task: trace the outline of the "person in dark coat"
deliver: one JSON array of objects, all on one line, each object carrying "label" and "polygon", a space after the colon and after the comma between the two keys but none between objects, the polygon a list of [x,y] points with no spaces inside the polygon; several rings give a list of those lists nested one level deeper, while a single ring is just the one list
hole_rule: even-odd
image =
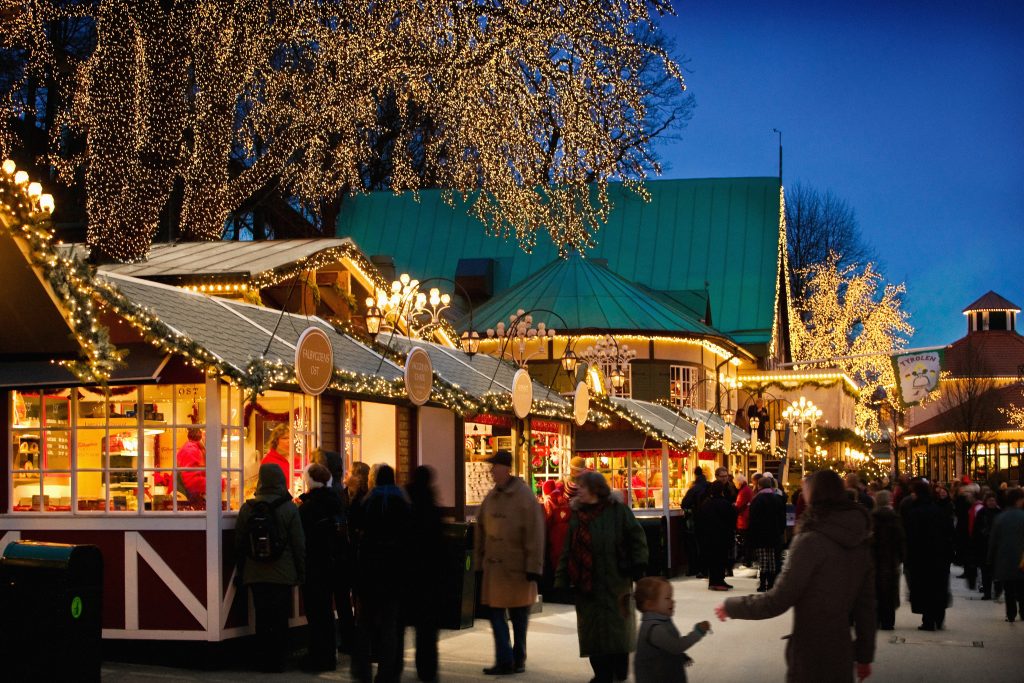
[{"label": "person in dark coat", "polygon": [[379,662],[374,683],[399,683],[403,661],[400,609],[411,576],[410,553],[412,518],[410,505],[402,489],[396,486],[394,469],[385,464],[378,464],[371,473],[371,488],[360,506],[354,593],[357,605],[356,642],[352,664],[354,678],[361,683],[369,683],[371,679],[371,650]]},{"label": "person in dark coat", "polygon": [[332,478],[326,467],[315,463],[310,465],[303,474],[306,491],[300,497],[299,513],[306,540],[306,580],[302,587],[304,607],[308,622],[309,668],[315,671],[332,671],[336,669],[337,662],[335,637],[336,631],[333,603],[333,595],[336,581],[338,553],[337,522],[343,512],[341,499],[337,492],[328,486]]},{"label": "person in dark coat", "polygon": [[433,470],[426,466],[418,466],[412,473],[406,492],[411,504],[410,554],[416,569],[411,575],[408,592],[406,622],[415,629],[415,661],[418,680],[426,682],[437,681],[438,672],[438,639],[441,586],[443,578],[442,565],[443,560],[442,515],[435,499]]},{"label": "person in dark coat", "polygon": [[997,504],[996,494],[989,492],[984,495],[982,508],[976,513],[970,541],[970,547],[974,563],[980,569],[982,582],[981,589],[983,601],[992,599],[992,587],[993,581],[992,566],[988,561],[988,549],[993,525],[1001,510]]},{"label": "person in dark coat", "polygon": [[736,511],[732,504],[725,496],[726,485],[720,481],[716,481],[709,486],[709,496],[700,507],[697,516],[697,526],[698,540],[708,569],[709,589],[721,591],[728,590],[733,587],[725,582],[725,575],[730,549],[734,542]]},{"label": "person in dark coat", "polygon": [[339,634],[338,645],[338,652],[350,653],[354,635],[354,619],[352,609],[351,592],[353,565],[353,558],[348,529],[348,518],[349,506],[348,491],[345,484],[343,456],[339,453],[318,448],[313,453],[311,461],[324,466],[330,473],[331,477],[328,487],[333,490],[338,498],[341,511],[336,518],[336,534],[333,585],[333,593]]},{"label": "person in dark coat", "polygon": [[556,573],[556,586],[573,588],[576,596],[576,610],[580,656],[589,658],[594,674],[593,683],[610,683],[614,680],[626,680],[629,668],[629,653],[635,649],[636,639],[635,614],[631,600],[632,580],[643,577],[648,561],[648,550],[644,531],[629,508],[613,497],[604,476],[596,472],[588,472],[577,477],[578,493],[573,502],[569,530]]},{"label": "person in dark coat", "polygon": [[779,567],[786,524],[785,504],[780,496],[776,495],[773,488],[773,479],[763,477],[758,480],[759,490],[750,503],[750,517],[747,538],[756,556],[759,566],[759,583],[758,592],[765,592],[774,586]]},{"label": "person in dark coat", "polygon": [[1013,623],[1019,614],[1024,618],[1024,575],[1019,566],[1024,553],[1024,490],[1017,488],[1008,491],[1006,498],[1007,508],[995,521],[990,538],[987,561],[993,567],[993,578],[1004,586],[1006,621]]},{"label": "person in dark coat", "polygon": [[355,630],[353,590],[356,555],[356,546],[358,539],[360,515],[362,508],[362,502],[368,492],[369,466],[361,462],[353,462],[343,482],[341,493],[342,504],[345,514],[343,528],[339,530],[339,570],[336,576],[335,603],[338,615],[338,623],[340,635],[339,652],[351,655],[355,639]]},{"label": "person in dark coat", "polygon": [[875,564],[875,585],[878,626],[879,630],[894,630],[895,614],[900,602],[900,565],[904,561],[906,540],[901,520],[890,505],[891,495],[886,489],[876,492],[874,502],[875,506],[872,512],[873,535],[872,540],[872,553]]},{"label": "person in dark coat", "polygon": [[699,578],[706,578],[706,569],[701,556],[696,524],[697,511],[705,498],[708,482],[702,468],[697,466],[694,471],[695,479],[685,493],[680,506],[683,512],[684,519],[683,534],[683,545],[687,560],[687,575],[695,575]]},{"label": "person in dark coat", "polygon": [[953,518],[936,503],[927,482],[920,480],[914,483],[911,496],[913,500],[907,512],[905,528],[907,543],[906,574],[910,592],[911,609],[914,613],[923,615],[920,630],[932,631],[943,628],[945,613],[950,597],[949,580],[954,540]]},{"label": "person in dark coat", "polygon": [[[780,615],[793,607],[793,629],[786,646],[787,683],[833,683],[853,680],[855,668],[858,679],[870,677],[875,648],[875,605],[873,569],[870,547],[871,522],[867,510],[849,499],[840,477],[829,469],[814,473],[805,490],[808,495],[808,506],[795,534],[783,571],[772,589],[765,593],[729,599],[714,609],[719,619],[766,619]],[[851,639],[851,624],[856,637]]]},{"label": "person in dark coat", "polygon": [[[238,581],[251,590],[255,609],[255,621],[257,652],[256,657],[262,672],[283,672],[287,655],[288,620],[291,613],[292,587],[305,583],[306,564],[305,537],[298,511],[287,488],[284,471],[277,464],[264,464],[259,467],[257,490],[254,498],[245,502],[238,513],[235,532],[235,547]],[[284,546],[279,553],[268,559],[257,559],[253,554],[250,526],[253,515],[258,509],[258,503],[267,503],[272,507],[277,537]]]}]

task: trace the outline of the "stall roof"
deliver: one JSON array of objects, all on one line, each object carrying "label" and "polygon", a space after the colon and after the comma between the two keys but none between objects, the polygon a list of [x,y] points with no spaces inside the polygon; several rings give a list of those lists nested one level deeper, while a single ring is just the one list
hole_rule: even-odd
[{"label": "stall roof", "polygon": [[352,338],[338,332],[328,323],[318,318],[287,313],[201,294],[154,282],[107,272],[101,275],[121,293],[136,310],[117,312],[123,315],[137,314],[143,309],[169,327],[185,341],[189,340],[240,372],[245,372],[250,361],[265,354],[267,360],[291,366],[294,360],[294,347],[301,332],[312,324],[321,327],[330,337],[335,352],[335,367],[340,370],[392,380],[402,377],[402,369],[386,358],[381,364],[381,356]]},{"label": "stall roof", "polygon": [[[683,407],[679,409],[681,413],[688,417],[695,422],[703,420],[708,428],[720,436],[724,431],[726,424],[720,416],[712,412],[688,407]],[[750,434],[741,428],[731,423],[727,425],[732,434],[732,443],[749,442]],[[672,413],[672,409],[664,406],[658,406]]]},{"label": "stall roof", "polygon": [[[100,269],[106,273],[162,281],[171,281],[193,279],[199,276],[240,277],[254,280],[267,278],[277,270],[299,264],[321,253],[334,249],[349,249],[353,247],[351,240],[335,238],[311,238],[303,239],[249,241],[222,241],[157,243],[152,245],[145,261],[131,263],[104,264]],[[84,243],[66,247],[79,258],[87,258],[90,250]]]},{"label": "stall roof", "polygon": [[672,411],[660,405],[641,400],[617,397],[608,397],[614,406],[624,410],[644,423],[650,431],[658,434],[673,445],[680,448],[686,448],[689,443],[696,435],[696,426],[683,416]]},{"label": "stall roof", "polygon": [[[517,368],[512,364],[482,353],[476,354],[471,358],[460,350],[421,340],[412,340],[403,336],[395,335],[392,345],[404,354],[414,347],[424,348],[430,356],[436,374],[446,381],[468,393],[478,400],[495,393],[509,394],[511,390],[512,380]],[[534,401],[546,401],[568,410],[569,404],[561,395],[533,379]]]}]

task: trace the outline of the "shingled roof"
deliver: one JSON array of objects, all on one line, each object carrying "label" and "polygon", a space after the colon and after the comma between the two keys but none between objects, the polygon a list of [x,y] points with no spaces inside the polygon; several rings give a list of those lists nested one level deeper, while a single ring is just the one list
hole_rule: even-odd
[{"label": "shingled roof", "polygon": [[975,311],[1009,311],[1020,312],[1020,307],[1014,304],[995,292],[991,290],[968,306],[964,308],[962,312],[966,314]]},{"label": "shingled roof", "polygon": [[[741,344],[768,344],[772,336],[780,258],[780,193],[777,177],[654,180],[645,183],[650,202],[614,182],[608,192],[614,206],[587,257],[606,259],[610,269],[627,280],[661,292],[709,290],[713,325]],[[372,193],[345,202],[337,222],[337,235],[351,237],[366,255],[391,255],[397,270],[418,277],[454,277],[459,259],[493,258],[495,269],[494,291],[499,293],[556,260],[557,248],[542,234],[531,254],[525,253],[515,241],[489,237],[480,222],[468,213],[470,206],[458,199],[449,207],[440,191],[430,190],[414,194]]]},{"label": "shingled roof", "polygon": [[951,344],[945,352],[944,369],[952,376],[1017,377],[1024,369],[1024,337],[1015,331],[1001,330],[989,330],[973,332]]},{"label": "shingled roof", "polygon": [[[979,398],[982,410],[976,411],[978,418],[971,418],[970,431],[975,433],[1007,431],[1024,431],[1021,427],[1011,422],[1006,410],[1012,407],[1024,407],[1024,385],[1013,384],[988,391]],[[967,431],[963,412],[956,405],[910,428],[904,433],[904,437],[916,438]]]}]

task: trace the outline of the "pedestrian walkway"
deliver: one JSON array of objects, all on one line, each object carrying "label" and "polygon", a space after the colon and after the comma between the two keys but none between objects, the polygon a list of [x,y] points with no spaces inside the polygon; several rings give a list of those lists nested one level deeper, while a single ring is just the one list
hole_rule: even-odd
[{"label": "pedestrian walkway", "polygon": [[[945,631],[918,632],[919,616],[913,615],[905,601],[897,613],[896,630],[878,634],[876,662],[870,683],[933,683],[937,681],[984,681],[988,683],[1016,683],[1024,679],[1024,623],[1006,624],[1002,604],[981,600],[977,593],[965,590],[962,581],[954,580],[954,602],[947,614]],[[707,591],[705,580],[675,579],[676,622],[683,633],[697,620],[712,620],[713,633],[688,651],[696,663],[688,670],[689,681],[722,683],[783,681],[785,636],[790,631],[791,617],[788,613],[772,620],[716,622],[712,610],[724,597],[752,592],[756,589],[756,578],[737,577],[729,579],[736,589],[726,594]],[[493,663],[493,647],[488,622],[478,619],[474,629],[441,632],[441,681],[454,683],[485,680],[505,680],[515,683],[588,681],[592,675],[587,661],[578,657],[575,612],[570,605],[548,605],[530,621],[527,673],[494,679],[482,675],[481,669]],[[207,681],[298,680],[350,681],[347,656],[340,662],[338,672],[312,675],[296,671],[274,677],[245,671],[210,672],[106,662],[102,672],[106,681],[161,682],[200,680]],[[414,682],[413,649],[408,649],[403,681]]]}]

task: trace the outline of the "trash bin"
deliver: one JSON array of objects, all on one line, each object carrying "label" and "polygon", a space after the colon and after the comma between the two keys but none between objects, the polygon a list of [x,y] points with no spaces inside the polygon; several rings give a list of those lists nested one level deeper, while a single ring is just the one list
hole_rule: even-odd
[{"label": "trash bin", "polygon": [[98,547],[90,545],[70,545],[35,542],[13,542],[8,544],[0,563],[0,619],[3,626],[0,642],[0,654],[5,680],[16,681],[35,679],[54,680],[99,681],[101,668],[102,557]]},{"label": "trash bin", "polygon": [[442,593],[440,623],[441,628],[456,630],[473,627],[476,582],[475,573],[472,567],[472,526],[462,523],[445,523],[442,530],[443,548]]},{"label": "trash bin", "polygon": [[646,576],[667,576],[669,570],[668,553],[666,533],[666,517],[639,517],[638,521],[645,533],[649,556]]}]

